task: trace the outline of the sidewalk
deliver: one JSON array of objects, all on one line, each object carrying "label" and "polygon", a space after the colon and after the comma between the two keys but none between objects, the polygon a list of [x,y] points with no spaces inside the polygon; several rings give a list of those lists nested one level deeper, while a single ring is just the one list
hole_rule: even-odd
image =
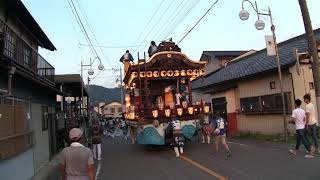
[{"label": "sidewalk", "polygon": [[53,159],[44,166],[33,176],[31,180],[59,180],[60,175],[59,170],[59,163],[58,154],[54,156]]}]

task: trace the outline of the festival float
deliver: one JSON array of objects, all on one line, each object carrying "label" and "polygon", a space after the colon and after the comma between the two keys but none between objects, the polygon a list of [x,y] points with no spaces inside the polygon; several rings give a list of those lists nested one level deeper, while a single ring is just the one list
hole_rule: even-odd
[{"label": "festival float", "polygon": [[190,139],[193,137],[197,129],[197,125],[200,118],[207,117],[211,107],[201,100],[200,102],[194,102],[192,96],[192,85],[191,81],[197,78],[204,76],[204,72],[205,62],[198,62],[190,60],[186,55],[182,53],[180,48],[172,41],[164,41],[159,44],[156,52],[147,60],[145,59],[137,63],[133,63],[127,59],[123,60],[125,73],[124,79],[125,89],[125,96],[124,100],[125,108],[125,118],[127,123],[130,127],[132,133],[135,133],[138,144],[142,144],[163,145],[170,141],[172,137],[172,130],[171,121],[178,119],[181,124],[181,130],[185,138]]}]

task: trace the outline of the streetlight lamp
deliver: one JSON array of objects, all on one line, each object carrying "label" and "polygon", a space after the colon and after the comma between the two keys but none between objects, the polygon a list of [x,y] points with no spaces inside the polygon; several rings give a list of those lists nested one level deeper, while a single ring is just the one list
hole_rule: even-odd
[{"label": "streetlight lamp", "polygon": [[[81,63],[81,104],[80,109],[81,115],[83,115],[82,111],[84,107],[84,94],[83,90],[84,86],[83,81],[83,67],[89,67],[88,72],[88,89],[89,87],[89,83],[90,81],[89,76],[92,76],[94,74],[94,70],[92,69],[92,65],[97,58],[99,61],[98,70],[103,70],[104,68],[103,64],[102,63],[100,58],[99,57],[95,57],[92,61],[90,57],[90,64],[83,64],[82,60]],[[87,100],[87,106],[88,112],[87,110],[89,121],[90,121],[89,104],[89,97]],[[84,133],[86,137],[86,124],[84,121]]]},{"label": "streetlight lamp", "polygon": [[286,113],[285,102],[285,98],[283,90],[283,83],[282,78],[281,67],[280,62],[278,49],[276,41],[275,28],[273,21],[271,11],[269,6],[267,12],[268,13],[262,13],[258,8],[256,0],[254,4],[249,0],[243,0],[242,3],[242,9],[239,14],[240,19],[244,21],[244,20],[248,20],[250,15],[249,12],[244,9],[244,2],[249,2],[256,13],[258,18],[256,22],[255,21],[255,26],[257,30],[263,30],[265,26],[265,25],[264,21],[260,19],[260,16],[268,16],[270,19],[272,35],[276,59],[277,63],[278,73],[280,84],[280,88],[282,100],[283,118],[283,124],[284,130],[283,128],[285,140],[287,142],[288,139],[287,134],[287,130]]}]

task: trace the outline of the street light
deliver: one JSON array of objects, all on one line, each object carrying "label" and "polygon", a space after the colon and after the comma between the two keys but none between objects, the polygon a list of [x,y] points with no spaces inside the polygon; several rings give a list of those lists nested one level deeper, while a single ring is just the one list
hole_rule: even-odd
[{"label": "street light", "polygon": [[279,53],[276,41],[275,29],[275,25],[274,27],[272,16],[270,8],[268,8],[267,13],[262,13],[258,8],[256,0],[254,5],[250,0],[243,0],[242,3],[242,9],[239,14],[240,19],[243,20],[243,21],[248,19],[250,15],[249,12],[244,9],[244,2],[249,2],[256,13],[257,15],[258,20],[255,22],[255,26],[257,30],[263,30],[265,26],[265,24],[260,18],[260,16],[268,16],[270,19],[272,35],[273,40],[276,59],[277,63],[278,73],[280,84],[280,88],[282,100],[283,118],[283,125],[284,129],[283,129],[286,143],[288,139],[287,134],[286,112],[285,103],[285,98],[283,90],[283,85],[281,69],[280,61],[279,57]]}]

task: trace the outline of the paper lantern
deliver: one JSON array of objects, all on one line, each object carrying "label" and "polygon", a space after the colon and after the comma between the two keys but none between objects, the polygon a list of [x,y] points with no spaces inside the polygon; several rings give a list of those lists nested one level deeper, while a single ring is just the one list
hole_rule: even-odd
[{"label": "paper lantern", "polygon": [[181,108],[177,108],[177,113],[180,117],[183,113],[183,109]]},{"label": "paper lantern", "polygon": [[188,112],[191,116],[194,112],[194,108],[192,107],[188,107]]},{"label": "paper lantern", "polygon": [[154,71],[153,74],[154,77],[159,77],[159,71]]},{"label": "paper lantern", "polygon": [[147,73],[147,77],[150,78],[152,77],[153,73],[152,71],[148,71]]},{"label": "paper lantern", "polygon": [[170,70],[168,71],[167,72],[167,76],[172,77],[174,74],[175,73],[171,70]]},{"label": "paper lantern", "polygon": [[153,110],[152,113],[153,117],[156,118],[158,117],[158,110]]},{"label": "paper lantern", "polygon": [[185,70],[181,70],[180,75],[182,76],[186,76],[186,74]]},{"label": "paper lantern", "polygon": [[177,77],[180,75],[180,71],[179,70],[175,70],[174,72],[174,76]]},{"label": "paper lantern", "polygon": [[187,76],[192,76],[193,75],[193,71],[190,69],[188,69],[187,72]]},{"label": "paper lantern", "polygon": [[161,71],[160,75],[162,76],[160,77],[166,77],[167,76],[167,72],[165,71]]},{"label": "paper lantern", "polygon": [[140,72],[140,77],[144,78],[145,76],[145,72]]},{"label": "paper lantern", "polygon": [[171,111],[171,109],[165,109],[165,115],[166,117],[170,117]]},{"label": "paper lantern", "polygon": [[203,69],[202,68],[199,72],[200,77],[201,76],[205,75],[205,70]]},{"label": "paper lantern", "polygon": [[204,111],[205,113],[209,113],[210,109],[210,106],[204,106]]}]

